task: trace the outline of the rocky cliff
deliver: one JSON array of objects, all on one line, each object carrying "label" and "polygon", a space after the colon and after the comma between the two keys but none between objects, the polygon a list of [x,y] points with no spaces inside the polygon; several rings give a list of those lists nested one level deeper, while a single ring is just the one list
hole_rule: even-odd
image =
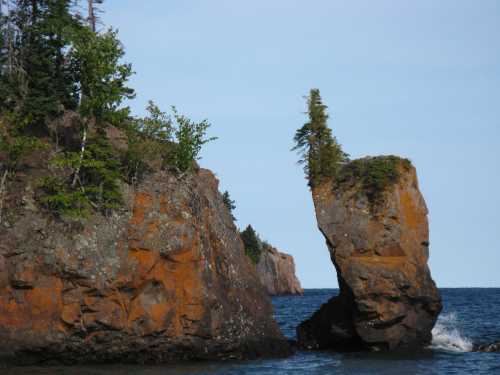
[{"label": "rocky cliff", "polygon": [[299,281],[295,274],[295,266],[293,256],[280,252],[275,248],[265,245],[262,250],[259,261],[256,266],[257,272],[262,284],[263,284],[270,295],[302,294],[303,292]]},{"label": "rocky cliff", "polygon": [[[321,307],[311,318],[300,325],[297,330],[300,346],[312,349],[360,350],[385,350],[425,345],[431,341],[431,332],[441,308],[440,296],[427,265],[429,254],[429,237],[426,205],[418,187],[416,172],[409,162],[393,157],[379,157],[356,161],[344,167],[344,178],[326,181],[313,188],[313,196],[319,229],[324,235],[338,278],[340,294]],[[394,165],[393,171],[386,166]],[[373,169],[366,170],[366,165]]]},{"label": "rocky cliff", "polygon": [[36,180],[45,172],[34,168],[19,174],[9,184],[0,229],[0,351],[2,356],[27,363],[52,361],[75,362],[103,361],[138,362],[166,362],[175,360],[247,358],[288,354],[289,347],[272,317],[272,305],[252,265],[245,255],[237,229],[218,191],[218,182],[211,172],[203,169],[183,177],[164,171],[150,175],[137,187],[123,186],[124,207],[107,216],[96,214],[85,220],[56,219],[39,208],[34,200]]}]

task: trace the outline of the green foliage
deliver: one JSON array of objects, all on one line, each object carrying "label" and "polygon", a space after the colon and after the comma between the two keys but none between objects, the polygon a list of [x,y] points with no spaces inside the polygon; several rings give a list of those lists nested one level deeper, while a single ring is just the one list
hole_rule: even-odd
[{"label": "green foliage", "polygon": [[157,105],[150,101],[146,109],[149,112],[147,117],[136,119],[130,119],[122,124],[122,128],[125,130],[128,140],[128,148],[123,158],[122,164],[122,168],[125,179],[130,183],[136,183],[142,179],[144,174],[156,168],[160,168],[168,160],[172,148],[170,139],[172,138],[171,122],[166,113],[162,112]]},{"label": "green foliage", "polygon": [[150,100],[146,109],[149,115],[143,119],[140,123],[138,127],[140,131],[145,137],[156,140],[164,142],[172,141],[174,128],[171,120],[167,113],[161,111],[159,107],[152,101]]},{"label": "green foliage", "polygon": [[39,198],[40,203],[51,212],[59,216],[78,218],[87,217],[90,213],[92,208],[89,200],[84,191],[80,189],[72,189],[67,180],[53,176],[49,176],[43,178],[40,182],[39,187],[43,193]]},{"label": "green foliage", "polygon": [[318,89],[312,89],[307,100],[309,121],[296,131],[294,138],[295,145],[292,150],[298,152],[300,156],[298,163],[304,165],[304,171],[311,187],[318,185],[324,178],[333,177],[336,175],[341,165],[348,160],[348,155],[345,153],[327,125],[328,115],[326,111],[328,107],[322,103],[320,93]]},{"label": "green foliage", "polygon": [[[123,199],[118,185],[121,178],[120,167],[120,161],[116,153],[111,147],[104,136],[99,135],[89,140],[82,159],[80,159],[80,154],[76,152],[67,152],[57,156],[51,162],[56,169],[59,176],[51,176],[43,180],[40,186],[43,193],[40,198],[41,203],[55,214],[61,216],[86,216],[92,207],[105,213],[112,209],[120,208]],[[76,169],[80,167],[76,186],[72,186],[72,181]],[[65,175],[64,171],[70,171],[70,173]]]},{"label": "green foliage", "polygon": [[408,171],[412,164],[408,159],[404,159],[391,155],[389,156],[373,157],[354,160],[343,166],[340,171],[337,180],[337,184],[355,184],[360,183],[363,192],[367,197],[372,206],[380,203],[383,199],[384,192],[391,186],[397,183],[401,175],[401,168]]},{"label": "green foliage", "polygon": [[236,221],[236,219],[233,214],[233,210],[236,208],[235,201],[236,200],[232,200],[228,191],[225,191],[222,195],[223,202],[231,214],[233,221]]},{"label": "green foliage", "polygon": [[[57,142],[57,155],[50,163],[53,174],[40,182],[40,203],[58,215],[82,216],[94,209],[106,212],[119,206],[122,200],[119,187],[121,180],[135,183],[148,171],[170,166],[184,173],[192,169],[199,157],[203,145],[215,139],[205,137],[210,124],[206,121],[195,122],[179,114],[174,107],[172,119],[153,102],[147,106],[148,116],[143,119],[131,119],[129,108],[124,105],[125,100],[134,97],[134,91],[128,87],[128,80],[133,73],[131,65],[122,62],[124,51],[115,31],[111,29],[104,32],[95,32],[96,13],[92,3],[90,3],[88,19],[91,25],[80,15],[72,10],[73,0],[13,0],[10,13],[0,15],[0,119],[8,119],[9,129],[0,129],[0,151],[6,156],[9,169],[17,169],[25,153],[37,148],[41,138],[50,135],[58,137],[57,127],[68,110],[77,112],[82,126],[80,146],[75,144],[74,134],[64,136],[71,140],[62,145]],[[113,149],[106,139],[106,128],[112,124],[126,132],[129,146],[126,151]],[[101,4],[102,0],[95,0],[93,4]]]},{"label": "green foliage", "polygon": [[173,115],[176,122],[175,134],[176,146],[172,156],[172,164],[182,172],[188,171],[192,169],[194,164],[193,162],[200,159],[199,154],[203,145],[218,138],[214,137],[206,138],[206,132],[210,125],[206,119],[198,123],[194,122],[185,116],[178,113],[175,107],[172,107]]},{"label": "green foliage", "polygon": [[68,61],[64,56],[69,47],[68,30],[77,25],[76,19],[70,15],[69,10],[71,1],[67,0],[39,0],[35,1],[17,1],[15,6],[4,20],[3,38],[6,42],[5,52],[6,58],[0,71],[0,80],[2,88],[0,92],[0,110],[14,110],[27,124],[39,127],[60,114],[62,108],[72,108],[76,107],[75,85],[72,81]]},{"label": "green foliage", "polygon": [[98,35],[87,28],[80,28],[73,36],[73,46],[70,56],[75,77],[80,87],[80,100],[79,112],[85,118],[96,119],[97,123],[107,122],[119,126],[129,115],[129,107],[120,107],[124,99],[134,98],[134,91],[126,85],[129,78],[133,74],[131,65],[119,63],[124,54],[123,48],[117,37],[117,32],[111,29],[104,33]]},{"label": "green foliage", "polygon": [[39,150],[45,147],[45,145],[40,139],[31,136],[15,135],[8,134],[7,129],[0,129],[0,152],[6,155],[5,169],[12,171],[17,171],[22,161],[23,157],[34,151]]},{"label": "green foliage", "polygon": [[262,252],[262,244],[257,234],[250,224],[248,225],[244,231],[240,233],[240,235],[244,245],[246,255],[250,258],[253,263],[256,264],[259,262]]},{"label": "green foliage", "polygon": [[148,114],[145,118],[132,120],[126,128],[129,141],[129,150],[125,156],[126,174],[129,181],[140,179],[143,172],[150,170],[152,165],[157,168],[171,166],[182,172],[188,172],[193,168],[195,160],[199,160],[199,154],[204,144],[217,138],[206,138],[206,132],[210,125],[206,120],[197,123],[178,113],[176,109],[172,106],[174,122],[169,115],[161,110],[154,102],[150,101],[147,107]]}]

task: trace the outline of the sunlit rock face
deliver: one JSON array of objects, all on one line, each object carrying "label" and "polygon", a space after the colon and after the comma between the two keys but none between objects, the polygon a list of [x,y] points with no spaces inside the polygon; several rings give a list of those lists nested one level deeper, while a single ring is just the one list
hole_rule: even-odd
[{"label": "sunlit rock face", "polygon": [[260,259],[256,266],[258,276],[265,287],[269,295],[287,295],[302,294],[303,292],[300,282],[296,276],[294,259],[291,255],[280,252],[275,248],[270,246],[264,246]]},{"label": "sunlit rock face", "polygon": [[383,194],[383,202],[376,205],[371,204],[358,183],[337,185],[332,181],[327,181],[313,189],[313,196],[319,229],[324,236],[338,277],[340,294],[321,307],[311,318],[300,325],[297,330],[299,342],[302,347],[312,349],[359,350],[389,350],[416,347],[428,344],[431,340],[431,331],[442,308],[440,296],[427,265],[429,254],[429,235],[426,205],[418,187],[416,172],[413,166],[405,168],[399,166],[400,177],[397,183],[386,188]]},{"label": "sunlit rock face", "polygon": [[181,178],[164,170],[151,175],[137,187],[124,186],[124,207],[106,217],[98,214],[81,221],[58,220],[39,210],[33,202],[34,186],[37,176],[20,176],[8,198],[0,231],[0,351],[3,357],[28,362],[62,361],[67,362],[111,361],[130,362],[164,362],[195,359],[221,359],[284,355],[289,354],[289,347],[272,317],[272,305],[252,265],[245,255],[238,231],[218,191],[218,182],[210,171],[202,169]]}]

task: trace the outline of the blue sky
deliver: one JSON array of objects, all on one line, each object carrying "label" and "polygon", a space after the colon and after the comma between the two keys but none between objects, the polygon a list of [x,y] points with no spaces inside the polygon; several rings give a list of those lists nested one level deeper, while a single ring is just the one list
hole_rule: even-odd
[{"label": "blue sky", "polygon": [[220,138],[204,149],[201,165],[214,171],[221,181],[221,190],[228,189],[237,203],[236,215],[240,228],[251,223],[264,238],[295,257],[298,276],[305,287],[336,287],[337,281],[324,241],[316,226],[311,197],[295,154],[291,152],[293,132],[305,122],[303,97],[313,87],[319,88],[330,113],[330,127],[351,157],[382,154],[395,154],[410,158],[417,167],[421,187],[430,212],[432,274],[439,286],[500,286],[500,0],[426,0],[335,1],[331,0],[168,0],[107,0],[102,22],[117,28],[136,73],[131,82],[139,95],[130,104],[136,114],[141,115],[149,98],[166,110],[171,104],[197,121],[206,118],[212,123],[211,134]]}]

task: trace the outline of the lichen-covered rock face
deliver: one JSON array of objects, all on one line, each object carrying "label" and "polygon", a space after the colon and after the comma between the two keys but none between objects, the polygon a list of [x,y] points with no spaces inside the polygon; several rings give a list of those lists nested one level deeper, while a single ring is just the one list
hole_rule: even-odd
[{"label": "lichen-covered rock face", "polygon": [[415,169],[411,166],[404,168],[400,166],[398,182],[385,189],[383,202],[372,206],[358,184],[336,185],[330,181],[313,189],[313,196],[319,228],[326,240],[339,282],[340,294],[321,307],[310,319],[302,323],[297,329],[300,345],[306,348],[317,349],[354,350],[389,350],[416,347],[430,343],[431,331],[442,308],[438,290],[431,277],[427,263],[429,255],[429,240],[426,204],[419,190]]},{"label": "lichen-covered rock face", "polygon": [[244,251],[238,232],[218,192],[218,182],[209,170],[201,170],[182,179],[164,171],[151,175],[136,189],[124,187],[125,207],[108,217],[97,215],[81,222],[55,220],[29,203],[33,201],[33,190],[28,181],[22,191],[12,192],[0,231],[0,352],[3,357],[25,363],[56,360],[66,362],[110,361],[131,362],[164,362],[187,359],[214,359],[247,358],[288,354],[289,347],[272,317],[272,305]]},{"label": "lichen-covered rock face", "polygon": [[272,247],[264,246],[260,259],[256,266],[257,272],[262,284],[264,285],[269,295],[276,295],[299,294],[303,293],[300,283],[295,273],[295,264],[292,256],[278,251],[278,250]]}]

